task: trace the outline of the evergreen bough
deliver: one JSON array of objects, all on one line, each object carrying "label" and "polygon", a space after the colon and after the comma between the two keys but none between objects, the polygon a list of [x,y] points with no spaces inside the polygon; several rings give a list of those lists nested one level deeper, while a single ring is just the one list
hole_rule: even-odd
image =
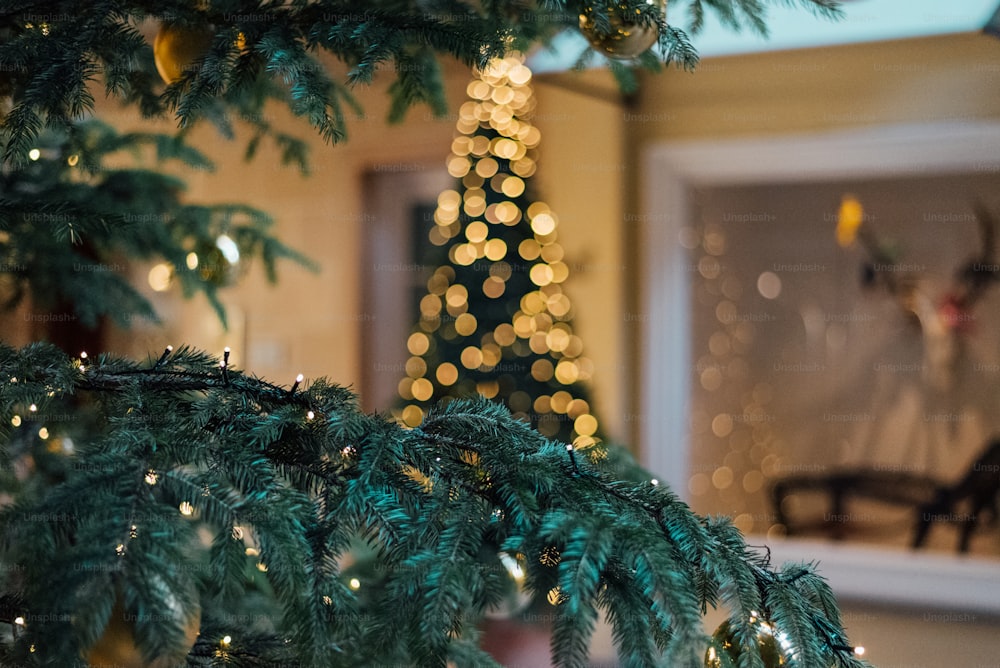
[{"label": "evergreen bough", "polygon": [[[270,282],[277,281],[276,263],[283,258],[312,269],[315,265],[270,234],[273,221],[267,213],[245,204],[195,205],[184,200],[184,179],[149,168],[171,163],[195,170],[211,170],[214,166],[207,156],[185,142],[183,137],[149,132],[121,132],[95,119],[72,123],[63,131],[50,130],[38,138],[30,160],[0,172],[0,310],[10,310],[28,298],[33,308],[55,318],[64,318],[83,328],[94,329],[106,318],[127,329],[137,320],[159,322],[150,301],[132,285],[127,264],[138,261],[168,262],[185,298],[202,293],[225,324],[225,311],[217,293],[233,271],[216,245],[223,234],[238,248],[243,266],[258,258]],[[198,264],[188,262],[192,252]]]},{"label": "evergreen bough", "polygon": [[[707,645],[700,621],[708,606],[726,606],[736,640],[746,648],[740,668],[761,668],[754,623],[766,618],[789,637],[791,668],[866,666],[850,651],[830,588],[807,564],[770,568],[767,558],[749,549],[728,519],[698,517],[668,489],[656,484],[617,450],[608,458],[586,456],[543,436],[488,400],[452,400],[409,431],[379,415],[361,414],[350,391],[323,380],[283,387],[257,379],[193,349],[169,350],[143,364],[108,356],[77,360],[44,343],[17,350],[0,346],[0,471],[17,499],[0,513],[0,621],[14,631],[0,647],[4,666],[81,666],[88,648],[101,637],[113,609],[123,607],[134,622],[135,643],[147,658],[170,657],[179,666],[248,665],[352,666],[377,664],[486,666],[497,664],[478,647],[477,620],[502,600],[511,582],[498,555],[516,559],[524,573],[523,587],[552,599],[552,656],[559,666],[585,666],[589,639],[602,609],[607,614],[623,666],[701,667]],[[355,590],[347,576],[351,551],[360,539],[372,549],[381,586]],[[236,612],[249,604],[273,614],[250,628]],[[39,469],[32,478],[13,475],[30,455]],[[192,648],[185,639],[185,626],[200,618],[200,634]]]},{"label": "evergreen bough", "polygon": [[[399,120],[414,103],[427,103],[439,114],[446,109],[439,62],[441,56],[479,67],[514,50],[524,51],[564,30],[575,30],[582,10],[593,9],[596,33],[612,34],[611,13],[659,30],[658,53],[648,52],[636,61],[653,69],[664,63],[694,68],[698,56],[685,31],[668,23],[646,0],[490,0],[476,3],[457,0],[217,0],[94,0],[83,6],[76,0],[8,0],[0,10],[0,94],[13,97],[2,124],[3,159],[22,162],[45,125],[65,126],[94,108],[93,84],[103,80],[106,95],[136,107],[144,116],[174,115],[183,129],[204,117],[232,136],[232,117],[244,119],[254,129],[247,154],[253,154],[262,137],[270,137],[278,143],[286,162],[304,163],[302,142],[272,126],[263,111],[270,100],[287,105],[293,113],[308,120],[327,142],[346,138],[346,110],[358,110],[350,91],[354,86],[371,82],[378,71],[389,71],[392,119]],[[691,32],[698,32],[708,11],[715,12],[726,26],[766,34],[766,11],[770,4],[798,5],[830,18],[840,16],[836,0],[671,0],[669,14],[689,19]],[[165,89],[156,72],[149,38],[159,23],[195,31],[211,30],[211,46]],[[634,83],[628,66],[618,63],[611,69],[625,85]],[[582,65],[593,53],[582,53]]]}]

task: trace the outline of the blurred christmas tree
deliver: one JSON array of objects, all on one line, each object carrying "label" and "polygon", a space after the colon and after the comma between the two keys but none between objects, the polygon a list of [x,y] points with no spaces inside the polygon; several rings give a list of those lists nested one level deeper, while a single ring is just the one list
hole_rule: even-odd
[{"label": "blurred christmas tree", "polygon": [[446,190],[439,196],[429,237],[437,252],[424,263],[438,265],[427,280],[427,294],[420,301],[420,320],[406,343],[411,356],[398,391],[408,403],[401,413],[404,423],[416,427],[428,409],[444,399],[479,395],[498,400],[545,435],[585,448],[593,444],[599,427],[581,382],[590,379],[592,365],[583,354],[583,341],[572,331],[572,303],[562,287],[570,273],[557,237],[557,216],[544,202],[531,199],[531,178],[535,171],[540,133],[530,120],[535,104],[530,82],[532,73],[518,56],[508,56],[479,71],[467,89],[472,100],[462,105],[447,170],[460,180],[458,190]]}]

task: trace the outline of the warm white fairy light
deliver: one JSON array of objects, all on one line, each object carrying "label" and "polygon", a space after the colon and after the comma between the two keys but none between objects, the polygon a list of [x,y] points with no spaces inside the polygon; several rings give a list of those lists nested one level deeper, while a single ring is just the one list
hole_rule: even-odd
[{"label": "warm white fairy light", "polygon": [[651,478],[650,484],[653,486],[658,486],[659,484],[659,480],[655,478],[653,478],[652,480]]},{"label": "warm white fairy light", "polygon": [[220,641],[221,645],[225,646],[229,646],[232,642],[232,638],[230,635],[226,635]]},{"label": "warm white fairy light", "polygon": [[357,578],[351,578],[349,581],[349,585],[352,590],[358,590],[361,586],[361,581]]},{"label": "warm white fairy light", "polygon": [[29,412],[37,412],[38,409],[36,404],[31,404],[29,407]]},{"label": "warm white fairy light", "polygon": [[14,415],[11,419],[11,425],[14,427],[19,427],[22,423],[22,418],[18,415]]},{"label": "warm white fairy light", "polygon": [[38,432],[38,435],[41,440],[47,440],[50,435],[49,430],[45,427],[41,427]]},{"label": "warm white fairy light", "polygon": [[194,508],[192,504],[188,501],[184,501],[179,504],[179,510],[182,515],[187,516],[192,516],[194,512]]},{"label": "warm white fairy light", "polygon": [[18,616],[13,619],[15,625],[24,627],[26,622],[24,617],[22,616]]},{"label": "warm white fairy light", "polygon": [[313,420],[315,417],[315,413],[311,410],[306,412],[306,419],[309,420]]},{"label": "warm white fairy light", "polygon": [[148,470],[144,477],[145,483],[151,486],[157,484],[158,480],[158,474],[152,470]]},{"label": "warm white fairy light", "polygon": [[861,646],[856,646],[853,651],[856,656],[862,656],[864,655],[866,651],[865,647]]},{"label": "warm white fairy light", "polygon": [[162,262],[151,267],[147,275],[147,281],[151,289],[158,292],[165,292],[170,288],[173,277],[173,266],[166,262]]},{"label": "warm white fairy light", "polygon": [[115,550],[117,555],[119,556],[123,556],[125,552],[125,548],[124,544],[119,543],[116,547]]}]

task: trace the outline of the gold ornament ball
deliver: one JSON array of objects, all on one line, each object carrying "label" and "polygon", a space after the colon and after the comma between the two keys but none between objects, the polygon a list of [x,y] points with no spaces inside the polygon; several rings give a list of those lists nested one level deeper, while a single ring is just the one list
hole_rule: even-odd
[{"label": "gold ornament ball", "polygon": [[134,621],[136,617],[134,612],[127,612],[122,597],[118,596],[104,633],[87,653],[87,663],[92,666],[114,666],[122,668],[170,668],[183,664],[184,659],[197,640],[200,630],[201,613],[200,608],[187,618],[177,613],[177,621],[185,628],[185,638],[181,646],[174,648],[151,661],[146,661],[135,642],[134,635]]},{"label": "gold ornament ball", "polygon": [[[611,58],[622,60],[631,60],[645,52],[659,40],[658,28],[655,24],[647,26],[633,22],[630,16],[626,15],[624,10],[612,0],[595,6],[586,7],[579,16],[579,29],[595,49]],[[606,10],[613,32],[610,34],[602,34],[597,31],[593,13]],[[661,15],[665,13],[667,0],[647,0],[647,4],[654,6]]]},{"label": "gold ornament ball", "polygon": [[155,65],[162,79],[168,84],[180,79],[196,60],[205,55],[210,47],[215,33],[209,25],[194,26],[175,24],[162,24],[155,37],[153,48]]},{"label": "gold ornament ball", "polygon": [[[706,668],[738,668],[741,651],[741,647],[729,620],[725,620],[714,633],[709,647],[706,652],[704,664]],[[757,647],[764,664],[765,668],[777,668],[788,665],[788,661],[773,626],[765,622],[759,621],[754,623],[757,628]]]},{"label": "gold ornament ball", "polygon": [[200,260],[197,270],[201,280],[219,287],[224,287],[232,284],[236,279],[239,272],[239,265],[231,262],[223,252],[214,245],[203,249],[199,252]]}]

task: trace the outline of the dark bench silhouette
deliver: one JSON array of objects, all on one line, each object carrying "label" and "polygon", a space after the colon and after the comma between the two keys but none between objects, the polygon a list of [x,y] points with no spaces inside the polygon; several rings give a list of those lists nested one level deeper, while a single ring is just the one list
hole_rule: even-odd
[{"label": "dark bench silhouette", "polygon": [[789,494],[799,491],[824,492],[829,498],[829,514],[836,522],[824,522],[823,528],[835,538],[843,539],[850,523],[842,520],[851,517],[846,505],[851,498],[861,498],[912,508],[915,512],[912,548],[921,548],[935,522],[961,525],[957,548],[958,552],[967,552],[974,530],[985,523],[984,514],[989,514],[992,521],[998,518],[998,496],[1000,492],[1000,437],[993,437],[968,470],[957,482],[949,485],[929,476],[883,471],[844,470],[825,475],[787,477],[775,482],[771,491],[771,499],[778,522],[785,526],[789,535],[802,532],[802,527],[792,522],[783,509],[783,502]]}]

